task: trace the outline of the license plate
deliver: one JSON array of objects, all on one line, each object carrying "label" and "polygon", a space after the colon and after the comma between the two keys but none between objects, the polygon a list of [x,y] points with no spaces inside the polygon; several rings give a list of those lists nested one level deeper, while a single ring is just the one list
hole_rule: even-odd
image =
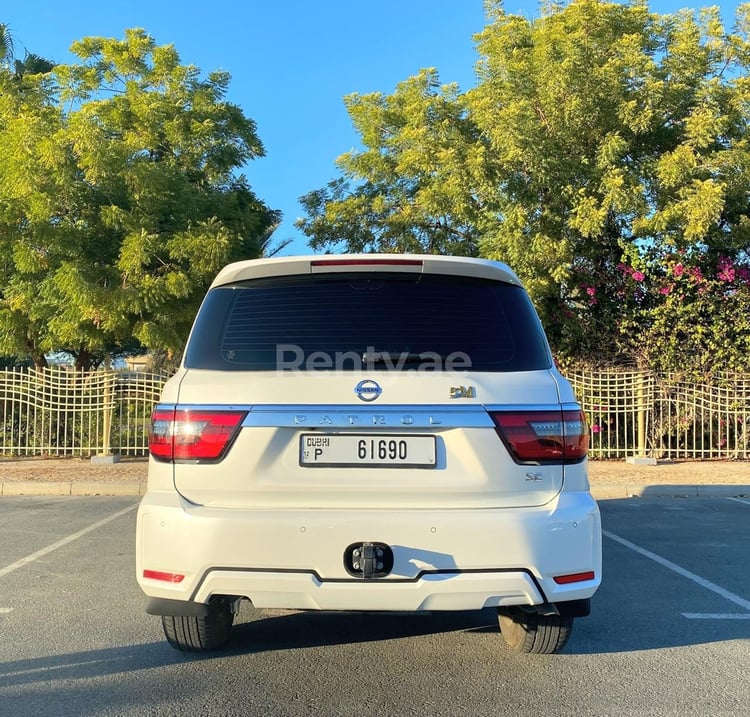
[{"label": "license plate", "polygon": [[431,436],[400,435],[304,434],[300,440],[300,465],[310,467],[410,467],[433,468],[436,464],[435,438]]}]

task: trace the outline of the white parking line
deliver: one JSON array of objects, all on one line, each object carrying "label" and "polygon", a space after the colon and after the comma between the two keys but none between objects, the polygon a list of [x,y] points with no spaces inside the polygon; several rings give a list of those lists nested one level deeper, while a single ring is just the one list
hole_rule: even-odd
[{"label": "white parking line", "polygon": [[0,607],[0,614],[5,614],[9,613],[14,609],[11,607]]},{"label": "white parking line", "polygon": [[740,620],[750,620],[750,613],[682,613],[683,617],[690,619],[709,619]]},{"label": "white parking line", "polygon": [[[750,620],[750,613],[682,613],[682,616],[688,619],[699,619],[722,620]],[[750,506],[750,500],[734,497],[727,497],[727,500],[729,500]]]},{"label": "white parking line", "polygon": [[702,587],[711,591],[732,602],[750,612],[750,601],[745,599],[698,575],[670,561],[623,538],[608,531],[602,530],[603,535],[649,559],[690,580]]},{"label": "white parking line", "polygon": [[52,544],[1,569],[0,570],[0,578],[38,559],[59,548],[64,546],[137,508],[138,502],[130,506]]}]

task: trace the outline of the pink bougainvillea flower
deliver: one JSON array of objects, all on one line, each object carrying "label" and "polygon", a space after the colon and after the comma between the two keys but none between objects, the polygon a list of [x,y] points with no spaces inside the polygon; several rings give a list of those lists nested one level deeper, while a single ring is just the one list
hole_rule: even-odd
[{"label": "pink bougainvillea flower", "polygon": [[590,296],[594,296],[596,293],[596,288],[592,286],[588,286],[586,289],[586,293]]},{"label": "pink bougainvillea flower", "polygon": [[683,274],[685,270],[683,264],[679,263],[675,265],[674,264],[673,271],[672,269],[674,276],[679,277]]},{"label": "pink bougainvillea flower", "polygon": [[632,274],[632,278],[636,281],[640,282],[644,280],[645,276],[642,272],[638,271],[634,271]]},{"label": "pink bougainvillea flower", "polygon": [[660,288],[659,293],[666,296],[670,294],[672,289],[672,288],[671,284],[670,286],[665,286]]},{"label": "pink bougainvillea flower", "polygon": [[733,262],[728,258],[722,255],[719,259],[717,267],[718,271],[717,276],[718,279],[725,282],[730,282],[734,281],[736,274]]},{"label": "pink bougainvillea flower", "polygon": [[591,432],[597,434],[601,432],[601,427],[597,424],[593,424],[591,427]]}]

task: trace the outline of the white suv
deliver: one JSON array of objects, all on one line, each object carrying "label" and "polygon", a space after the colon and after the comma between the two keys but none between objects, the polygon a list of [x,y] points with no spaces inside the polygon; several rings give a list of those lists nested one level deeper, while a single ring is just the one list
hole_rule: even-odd
[{"label": "white suv", "polygon": [[179,371],[167,384],[152,418],[148,488],[138,511],[137,580],[148,598],[147,612],[161,616],[166,638],[178,650],[215,650],[227,642],[241,599],[258,608],[376,611],[498,610],[501,633],[511,647],[522,652],[553,653],[566,643],[575,617],[586,616],[601,578],[601,517],[589,491],[586,456],[589,430],[569,384],[556,370],[540,322],[516,275],[504,264],[476,259],[410,255],[329,255],[247,261],[226,266],[215,279],[197,315]]}]

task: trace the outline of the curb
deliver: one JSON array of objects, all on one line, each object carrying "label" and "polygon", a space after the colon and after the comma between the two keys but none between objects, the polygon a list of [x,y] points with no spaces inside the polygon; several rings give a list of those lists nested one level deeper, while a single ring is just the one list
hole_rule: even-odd
[{"label": "curb", "polygon": [[[71,481],[52,482],[34,481],[13,481],[0,484],[0,496],[142,496],[146,491],[147,480],[121,482]],[[591,487],[592,496],[597,500],[664,497],[750,497],[750,485],[744,484],[729,485],[675,484],[627,484],[625,485],[596,485]]]},{"label": "curb", "polygon": [[591,487],[591,493],[596,500],[632,498],[674,497],[735,497],[750,496],[750,485],[744,484],[735,484],[731,485],[721,484],[628,484],[624,485],[600,485]]},{"label": "curb", "polygon": [[0,484],[0,496],[95,496],[142,496],[146,490],[146,479],[134,482],[61,481],[57,482],[29,481],[13,481]]}]

